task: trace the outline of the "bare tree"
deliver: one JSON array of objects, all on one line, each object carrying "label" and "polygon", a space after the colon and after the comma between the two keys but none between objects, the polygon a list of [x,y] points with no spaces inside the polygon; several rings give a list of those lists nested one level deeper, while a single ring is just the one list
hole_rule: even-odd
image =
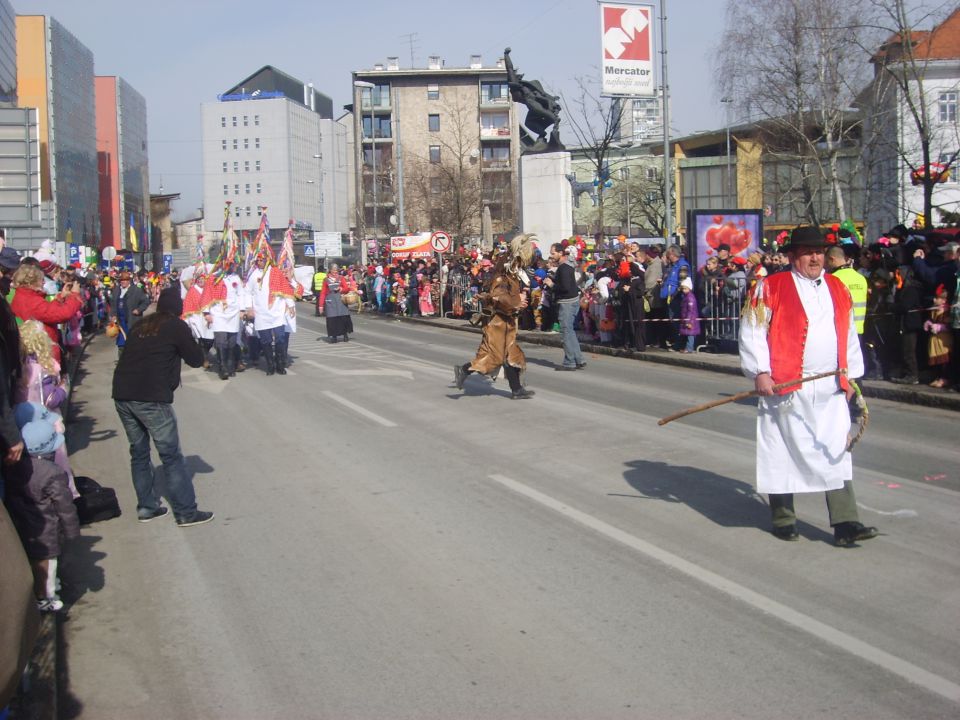
[{"label": "bare tree", "polygon": [[[907,168],[914,183],[922,187],[924,227],[932,225],[933,196],[935,187],[956,164],[959,141],[955,95],[951,117],[943,117],[937,97],[944,87],[935,81],[931,84],[931,63],[938,59],[938,48],[947,25],[941,21],[948,12],[958,13],[954,2],[908,3],[903,0],[868,0],[868,13],[864,22],[881,35],[882,41],[871,49],[875,75],[863,98],[871,131],[865,139],[868,156],[886,169],[894,179],[902,175],[901,167]],[[884,194],[897,193],[900,187],[896,184],[884,187]],[[927,24],[932,25],[930,30],[914,29]]]},{"label": "bare tree", "polygon": [[444,229],[458,239],[479,233],[483,196],[478,144],[479,115],[476,108],[468,108],[461,98],[456,98],[442,105],[444,130],[437,133],[435,142],[438,149],[432,157],[412,154],[405,157],[409,164],[406,181],[407,194],[406,201],[410,227]]},{"label": "bare tree", "polygon": [[[731,100],[741,116],[758,120],[767,159],[780,165],[778,195],[773,202],[794,204],[795,214],[814,224],[822,224],[821,204],[827,205],[836,219],[845,220],[849,213],[842,189],[850,181],[840,170],[843,149],[855,144],[860,122],[850,105],[867,78],[866,54],[851,37],[861,26],[862,0],[728,0],[726,27],[718,52],[717,85],[722,96]],[[822,189],[826,190],[831,201],[825,204]]]},{"label": "bare tree", "polygon": [[564,103],[570,125],[580,147],[580,152],[589,162],[598,180],[597,199],[596,232],[602,235],[604,226],[605,182],[609,174],[609,157],[614,144],[620,138],[621,122],[625,104],[612,101],[606,98],[601,98],[595,89],[596,82],[577,77],[578,94],[570,104],[564,97]]}]

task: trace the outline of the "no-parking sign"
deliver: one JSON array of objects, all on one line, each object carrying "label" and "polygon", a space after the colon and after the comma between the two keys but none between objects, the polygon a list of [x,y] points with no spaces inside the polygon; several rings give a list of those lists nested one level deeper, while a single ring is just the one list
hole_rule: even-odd
[{"label": "no-parking sign", "polygon": [[439,253],[443,253],[448,251],[451,244],[451,240],[448,234],[442,231],[435,231],[431,237],[431,245],[434,250]]}]

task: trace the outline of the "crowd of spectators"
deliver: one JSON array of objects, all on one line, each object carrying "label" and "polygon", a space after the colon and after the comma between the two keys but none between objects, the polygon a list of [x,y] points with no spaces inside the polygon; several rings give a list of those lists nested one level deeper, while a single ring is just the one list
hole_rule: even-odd
[{"label": "crowd of spectators", "polygon": [[[574,238],[569,243],[578,243],[581,257],[576,274],[582,292],[575,326],[582,341],[637,350],[692,352],[700,350],[735,352],[741,309],[749,291],[760,278],[790,269],[788,257],[774,250],[734,254],[723,244],[697,268],[692,267],[683,247],[626,243],[601,256],[590,252]],[[863,246],[849,237],[833,237],[834,244],[843,250],[843,267],[851,268],[866,279],[868,291],[862,337],[869,378],[909,384],[928,382],[932,387],[957,389],[960,373],[957,368],[958,297],[958,244],[939,234],[912,235],[900,225],[875,242]],[[492,255],[475,251],[447,255],[440,263],[434,257],[349,267],[340,271],[354,279],[359,303],[379,313],[467,318],[480,310],[476,299],[492,277]],[[538,253],[527,272],[531,302],[519,317],[519,329],[559,332],[558,307],[547,279],[555,274],[559,261]]]}]

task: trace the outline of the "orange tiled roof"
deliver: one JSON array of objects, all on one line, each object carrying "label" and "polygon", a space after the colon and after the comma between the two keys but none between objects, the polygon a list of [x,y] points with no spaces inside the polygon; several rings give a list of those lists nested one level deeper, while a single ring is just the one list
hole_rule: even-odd
[{"label": "orange tiled roof", "polygon": [[[958,8],[932,31],[913,31],[911,34],[914,45],[914,57],[918,60],[935,60],[956,59],[960,58],[960,8]],[[902,42],[900,34],[895,34],[888,39],[875,54],[873,60],[878,61],[888,56],[895,58],[900,55],[899,46]]]}]

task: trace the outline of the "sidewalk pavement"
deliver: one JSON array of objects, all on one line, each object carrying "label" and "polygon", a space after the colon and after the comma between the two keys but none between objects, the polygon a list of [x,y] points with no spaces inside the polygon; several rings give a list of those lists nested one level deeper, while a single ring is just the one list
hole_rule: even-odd
[{"label": "sidewalk pavement", "polygon": [[[688,354],[658,349],[640,352],[581,341],[582,350],[593,354],[627,358],[645,362],[650,362],[735,375],[742,375],[738,356],[730,354],[703,352]],[[907,386],[881,381],[862,380],[858,382],[865,397],[957,411],[960,411],[960,393],[945,389],[935,389],[924,384]],[[415,323],[429,326],[480,334],[480,329],[472,327],[466,320],[435,317],[413,317],[393,315],[380,315],[373,313],[363,313],[364,317]],[[561,334],[540,331],[518,331],[518,340],[523,343],[562,348]]]}]

